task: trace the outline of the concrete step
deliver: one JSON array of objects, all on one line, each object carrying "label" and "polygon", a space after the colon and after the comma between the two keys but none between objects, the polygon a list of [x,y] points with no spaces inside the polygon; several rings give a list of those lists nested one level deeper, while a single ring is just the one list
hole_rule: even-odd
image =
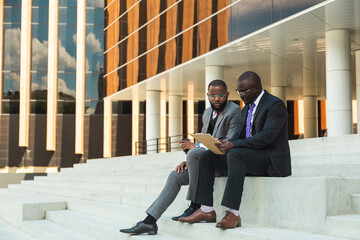
[{"label": "concrete step", "polygon": [[79,233],[78,231],[71,230],[51,222],[47,220],[33,220],[31,221],[26,221],[22,224],[21,229],[26,233],[35,238],[39,240],[91,240],[95,240],[95,238],[87,236],[87,235]]},{"label": "concrete step", "polygon": [[360,172],[360,164],[313,164],[309,165],[293,165],[292,168],[292,176],[296,177],[325,176],[346,177],[358,177]]},{"label": "concrete step", "polygon": [[26,191],[22,194],[16,194],[16,192],[10,190],[6,196],[4,190],[0,196],[0,219],[4,220],[14,226],[19,227],[23,221],[28,220],[32,220],[43,219],[45,216],[45,210],[59,210],[66,209],[66,202],[61,199],[51,196],[40,195],[32,193]]},{"label": "concrete step", "polygon": [[[31,185],[10,185],[11,189],[21,189],[38,193],[44,193],[51,194],[62,197],[81,199],[95,201],[105,202],[119,204],[123,204],[129,206],[138,206],[143,208],[147,207],[156,199],[157,195],[150,195],[127,193],[123,193],[113,192],[94,190],[75,189],[64,187],[43,186]],[[184,201],[185,197],[178,196],[180,197],[178,201]],[[184,194],[187,190],[187,187],[184,187]]]},{"label": "concrete step", "polygon": [[31,237],[20,230],[5,222],[0,220],[0,240],[35,240],[35,238]]},{"label": "concrete step", "polygon": [[[214,223],[209,223],[189,224],[172,221],[168,219],[159,221],[159,230],[158,234],[152,237],[155,239],[171,239],[175,240],[180,239],[218,239],[231,240],[229,239],[260,240],[268,239],[277,240],[283,240],[291,238],[297,240],[311,239],[326,240],[340,240],[345,238],[338,238],[296,231],[291,231],[280,229],[269,228],[249,226],[224,231],[216,228]],[[100,239],[128,239],[128,235],[117,232],[122,228],[127,228],[133,226],[130,224],[122,223],[88,215],[77,213],[70,211],[50,211],[46,214],[48,219],[60,225],[61,224],[69,228],[75,229],[78,231],[89,234],[94,237]],[[146,235],[139,235],[137,236],[131,236],[131,238],[139,239],[143,239],[151,237]]]},{"label": "concrete step", "polygon": [[352,194],[351,197],[351,203],[352,209],[354,213],[359,213],[360,215],[360,194]]},{"label": "concrete step", "polygon": [[[129,234],[120,233],[118,229],[128,228],[127,224],[121,223],[100,218],[84,214],[74,212],[66,210],[62,211],[51,211],[47,212],[47,219],[57,224],[61,225],[65,227],[93,237],[97,239],[129,239]],[[169,234],[162,232],[164,233],[159,233],[155,236],[152,237],[152,239],[166,240],[170,239],[175,240],[183,240],[187,239],[175,235]],[[131,239],[146,239],[150,236],[144,235],[131,236]]]},{"label": "concrete step", "polygon": [[345,237],[353,239],[360,239],[360,214],[350,214],[348,215],[341,215],[337,216],[327,217],[327,234],[330,235],[334,236]]},{"label": "concrete step", "polygon": [[[164,185],[156,184],[130,184],[112,183],[80,182],[73,182],[71,185],[71,189],[80,190],[96,190],[113,192],[122,193],[135,193],[147,195],[158,195]],[[49,187],[65,187],[69,188],[69,183],[61,181],[22,181],[21,184],[26,185],[48,186]]]},{"label": "concrete step", "polygon": [[70,184],[73,182],[86,182],[109,183],[119,183],[128,184],[132,183],[139,184],[143,183],[152,184],[164,184],[167,178],[167,175],[159,175],[155,176],[149,175],[145,175],[137,176],[139,175],[119,176],[84,176],[86,175],[80,176],[66,176],[56,175],[58,176],[40,177],[35,177],[34,181],[62,181],[67,182]]},{"label": "concrete step", "polygon": [[128,176],[136,174],[142,176],[142,175],[146,176],[167,175],[173,170],[174,172],[175,166],[165,167],[162,164],[161,168],[156,167],[152,166],[151,170],[150,168],[145,166],[141,166],[135,169],[123,168],[105,165],[101,168],[97,169],[83,168],[71,169],[65,168],[67,169],[61,169],[61,172],[57,173],[50,173],[47,175],[51,177],[54,176],[74,176],[72,175],[79,176]]},{"label": "concrete step", "polygon": [[[327,164],[334,165],[339,164],[340,161],[343,164],[360,164],[360,159],[359,157],[360,151],[355,152],[339,153],[333,153],[325,152],[325,151],[321,154],[314,154],[310,152],[307,152],[300,156],[292,155],[291,154],[291,158],[292,166],[303,165],[308,165],[310,166],[314,164],[316,165],[323,164],[323,165]],[[360,145],[359,148],[360,150]]]}]

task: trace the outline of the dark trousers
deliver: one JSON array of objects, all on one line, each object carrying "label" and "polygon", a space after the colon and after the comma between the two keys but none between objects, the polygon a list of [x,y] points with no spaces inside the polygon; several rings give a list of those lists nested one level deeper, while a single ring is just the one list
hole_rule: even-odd
[{"label": "dark trousers", "polygon": [[228,171],[228,175],[221,205],[238,210],[240,206],[245,176],[268,176],[267,170],[269,163],[269,159],[268,155],[265,151],[261,150],[245,148],[234,148],[225,155],[217,155],[209,150],[202,153],[199,158],[200,161],[199,172],[198,186],[195,198],[195,202],[202,204],[202,205],[213,206],[213,188],[215,177],[215,169],[217,168]]}]

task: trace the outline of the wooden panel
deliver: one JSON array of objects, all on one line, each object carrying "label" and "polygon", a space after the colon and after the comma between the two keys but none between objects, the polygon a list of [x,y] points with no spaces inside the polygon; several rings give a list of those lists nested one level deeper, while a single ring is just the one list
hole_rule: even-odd
[{"label": "wooden panel", "polygon": [[[149,50],[158,45],[159,41],[160,25],[160,17],[156,17],[152,22],[148,24],[147,33],[147,50]],[[146,63],[147,71],[147,78],[154,76],[157,72],[159,53],[159,49],[157,48],[147,54],[147,65]],[[147,0],[147,17],[148,21],[149,21],[158,15],[160,11],[160,0]]]},{"label": "wooden panel", "polygon": [[58,67],[58,5],[58,0],[53,0],[49,2],[49,29],[53,30],[48,32],[48,64],[47,87],[47,113],[46,146],[46,150],[51,151],[56,151],[56,130],[57,108],[57,95],[58,87],[57,89]]},{"label": "wooden panel", "polygon": [[103,140],[104,138],[103,151],[103,155],[105,158],[109,158],[112,157],[112,111],[112,101],[109,99],[104,99],[104,133]]},{"label": "wooden panel", "polygon": [[321,130],[326,130],[327,128],[327,120],[326,115],[327,117],[326,112],[327,114],[326,107],[326,102],[325,100],[321,100],[320,102],[321,114]]},{"label": "wooden panel", "polygon": [[[5,0],[0,0],[0,93],[3,93],[3,72],[2,74],[4,63],[4,47],[3,49],[4,43],[4,4]],[[2,102],[3,94],[0,94],[0,114],[2,114]]]},{"label": "wooden panel", "polygon": [[[118,42],[120,38],[120,19],[118,21],[112,24],[106,31],[106,44],[107,50]],[[106,60],[106,73],[110,72],[119,66],[120,60],[119,62],[120,53],[119,49],[119,45],[116,45],[111,51],[107,52],[105,56]],[[107,85],[106,94],[107,96],[112,94],[118,91],[119,85],[119,77],[117,73],[111,74],[106,77],[106,87]],[[109,23],[113,22],[120,14],[120,0],[116,0],[116,2],[112,3],[110,7],[106,11],[106,15],[107,13],[109,19]]]},{"label": "wooden panel", "polygon": [[[182,62],[185,62],[191,59],[192,59],[193,53],[193,28],[192,28],[187,31],[183,33],[183,37],[182,56]],[[195,0],[184,0],[183,3],[184,8],[183,11],[183,25],[182,29],[184,30],[190,27],[194,24],[194,18]]]},{"label": "wooden panel", "polygon": [[[228,43],[228,29],[230,13],[230,8],[227,8],[227,9],[221,12],[217,15],[217,28],[218,46],[221,46],[227,43]],[[230,4],[230,0],[220,0],[222,1],[218,1],[218,10],[220,10],[226,7]]]},{"label": "wooden panel", "polygon": [[21,10],[21,36],[20,75],[20,97],[19,124],[19,147],[28,147],[29,143],[29,125],[30,103],[31,79],[30,69],[31,67],[31,36],[32,4],[32,0],[27,1],[22,1]]},{"label": "wooden panel", "polygon": [[84,154],[84,122],[85,100],[85,74],[86,52],[86,0],[78,0],[77,4],[77,41],[76,48],[77,46],[76,57],[76,109],[75,132],[75,154]]},{"label": "wooden panel", "polygon": [[[139,25],[139,4],[133,5],[138,1],[134,0],[127,0],[128,6],[128,8],[132,6],[134,7],[128,12],[128,31],[129,35],[138,29]],[[139,32],[137,31],[132,35],[128,38],[127,55],[127,62],[131,61],[133,59],[138,57],[139,41]],[[134,84],[137,83],[138,74],[139,70],[139,62],[138,60],[134,60],[134,61],[128,64],[127,67],[127,87],[129,87]]]},{"label": "wooden panel", "polygon": [[[168,39],[176,35],[177,17],[177,15],[178,5],[174,5],[172,8],[167,11],[166,16],[166,39]],[[165,44],[165,68],[166,70],[171,68],[175,66],[176,56],[176,40],[172,39]],[[167,0],[167,5],[168,7],[175,3],[177,1],[175,0]]]},{"label": "wooden panel", "polygon": [[[199,38],[200,54],[204,54],[210,50],[211,34],[211,18],[198,25],[200,26],[199,27]],[[212,0],[202,0],[200,1],[199,2],[199,22],[206,18],[210,16],[212,12]]]}]

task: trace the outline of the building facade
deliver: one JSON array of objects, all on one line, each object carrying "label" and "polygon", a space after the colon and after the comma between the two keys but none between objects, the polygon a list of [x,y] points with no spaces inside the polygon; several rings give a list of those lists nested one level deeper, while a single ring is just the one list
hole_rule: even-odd
[{"label": "building facade", "polygon": [[[132,111],[132,154],[139,152],[139,144],[145,141],[148,151],[158,151],[161,145],[169,149],[172,141],[169,137],[183,135],[199,131],[202,110],[207,106],[206,87],[209,82],[216,78],[224,80],[230,87],[230,100],[239,102],[239,97],[234,93],[236,78],[245,70],[254,70],[262,77],[264,89],[281,98],[287,105],[289,113],[289,136],[293,139],[348,134],[357,132],[358,107],[356,93],[356,75],[355,70],[359,63],[354,59],[359,45],[358,34],[360,23],[358,17],[359,1],[337,1],[307,0],[301,1],[279,0],[258,1],[250,0],[124,0],[105,1],[105,46],[104,50],[106,93],[104,109],[104,156],[114,156],[114,146],[112,132],[112,122],[109,118],[114,102],[123,101],[131,101]],[[339,89],[341,98],[337,100],[334,94]],[[339,59],[340,64],[336,66],[334,59]],[[340,121],[342,130],[338,130]],[[346,86],[338,88],[337,84]],[[344,28],[344,32],[336,31]]]}]

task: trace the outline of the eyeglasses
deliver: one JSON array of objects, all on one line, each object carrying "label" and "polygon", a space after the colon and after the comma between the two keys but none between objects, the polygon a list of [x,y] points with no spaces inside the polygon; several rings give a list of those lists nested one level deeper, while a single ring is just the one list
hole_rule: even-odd
[{"label": "eyeglasses", "polygon": [[208,97],[211,98],[215,98],[216,96],[220,98],[224,98],[223,97],[227,95],[225,94],[208,94]]},{"label": "eyeglasses", "polygon": [[240,96],[243,96],[249,93],[251,90],[252,89],[258,86],[257,84],[256,86],[255,86],[243,91],[239,91],[237,88],[236,91]]}]

